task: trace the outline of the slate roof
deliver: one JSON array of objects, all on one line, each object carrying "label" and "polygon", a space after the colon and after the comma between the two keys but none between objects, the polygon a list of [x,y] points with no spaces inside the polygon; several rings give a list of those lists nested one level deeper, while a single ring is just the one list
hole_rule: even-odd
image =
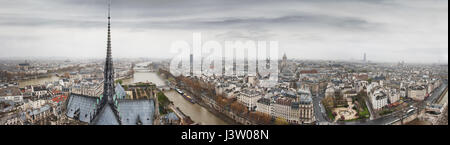
[{"label": "slate roof", "polygon": [[172,112],[168,114],[163,117],[164,119],[171,120],[177,120],[178,122],[179,119],[174,112]]},{"label": "slate roof", "polygon": [[97,125],[120,125],[118,119],[117,117],[116,119],[116,114],[114,112],[112,107],[108,104],[106,104],[102,109],[97,115],[98,115],[95,119],[92,124]]},{"label": "slate roof", "polygon": [[86,96],[74,94],[73,93],[70,97],[68,102],[66,115],[71,118],[75,118],[74,117],[76,110],[80,109],[80,114],[79,119],[80,121],[90,123],[95,111],[97,102],[97,98]]},{"label": "slate roof", "polygon": [[155,112],[154,101],[152,100],[119,100],[118,106],[119,114],[121,118],[121,121],[122,125],[136,125],[138,121],[138,117],[143,126],[144,125],[151,125],[153,124],[154,110]]},{"label": "slate roof", "polygon": [[125,99],[126,93],[124,88],[118,83],[116,85],[115,91],[118,98],[119,99]]},{"label": "slate roof", "polygon": [[[68,101],[66,116],[74,119],[75,113],[79,108],[80,112],[79,121],[86,122],[95,125],[137,125],[138,120],[143,125],[152,125],[154,120],[155,105],[153,100],[128,100],[118,99],[118,110],[117,115],[113,110],[112,106],[106,104],[102,109],[98,111],[97,116],[93,116],[96,111],[97,98],[93,97],[80,95],[76,94],[71,94]],[[119,121],[119,115],[120,117],[120,124]]]}]

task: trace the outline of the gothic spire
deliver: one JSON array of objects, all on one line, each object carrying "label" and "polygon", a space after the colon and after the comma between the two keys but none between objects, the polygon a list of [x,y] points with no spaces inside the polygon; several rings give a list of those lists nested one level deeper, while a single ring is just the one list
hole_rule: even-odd
[{"label": "gothic spire", "polygon": [[112,56],[111,40],[111,13],[110,15],[111,0],[109,0],[108,7],[108,23],[107,42],[107,55],[105,64],[104,75],[104,90],[102,101],[102,103],[113,103],[114,88],[114,72]]},{"label": "gothic spire", "polygon": [[99,109],[98,114],[96,114],[94,118],[92,123],[98,125],[108,125],[121,124],[117,106],[116,98],[114,97],[115,93],[114,80],[114,70],[111,49],[111,16],[110,14],[111,0],[109,0],[108,7],[108,21],[107,44],[107,54],[104,69],[104,77],[103,94],[101,98],[101,102],[97,109],[98,111]]}]

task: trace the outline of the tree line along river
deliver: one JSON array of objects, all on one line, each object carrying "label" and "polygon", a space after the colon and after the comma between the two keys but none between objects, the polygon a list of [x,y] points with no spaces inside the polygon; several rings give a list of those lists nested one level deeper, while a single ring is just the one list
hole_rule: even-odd
[{"label": "tree line along river", "polygon": [[[171,91],[165,91],[164,93],[175,106],[176,107],[180,108],[180,109],[185,115],[190,116],[193,121],[202,125],[228,125],[228,123],[227,123],[220,118],[216,116],[205,108],[197,104],[193,104],[188,101],[185,99],[178,93],[174,90],[169,90]],[[160,78],[155,72],[136,72],[133,78],[129,79],[123,81],[124,84],[130,84],[140,82],[150,82],[154,83],[158,86],[165,86],[165,81]]]}]

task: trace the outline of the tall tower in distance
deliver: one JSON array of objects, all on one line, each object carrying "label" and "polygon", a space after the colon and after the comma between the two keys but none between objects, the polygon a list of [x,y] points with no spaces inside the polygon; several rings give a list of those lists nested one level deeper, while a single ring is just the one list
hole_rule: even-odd
[{"label": "tall tower in distance", "polygon": [[192,76],[194,75],[194,68],[193,70],[194,64],[194,58],[192,52],[190,55],[190,68],[189,66],[190,70],[189,73],[190,71],[189,75]]},{"label": "tall tower in distance", "polygon": [[281,63],[282,68],[286,67],[287,65],[287,57],[285,52],[282,59],[282,65]]},{"label": "tall tower in distance", "polygon": [[367,62],[366,53],[364,53],[363,60],[365,62]]}]

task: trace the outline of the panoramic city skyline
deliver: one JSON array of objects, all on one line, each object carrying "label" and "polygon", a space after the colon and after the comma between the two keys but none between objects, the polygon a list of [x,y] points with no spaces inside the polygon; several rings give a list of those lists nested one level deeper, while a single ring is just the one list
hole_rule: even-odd
[{"label": "panoramic city skyline", "polygon": [[[363,60],[363,54],[367,53],[367,60],[376,62],[441,63],[448,63],[448,1],[442,0],[420,1],[381,0],[373,1],[363,1],[347,0],[338,2],[329,0],[317,1],[306,0],[302,1],[287,0],[274,2],[270,1],[222,1],[200,0],[186,2],[172,1],[149,1],[134,0],[130,1],[113,1],[114,33],[114,57],[119,58],[139,57],[160,58],[170,58],[175,56],[168,51],[172,42],[178,40],[191,41],[193,32],[202,32],[204,41],[215,40],[220,42],[238,40],[254,40],[279,41],[281,50],[280,56],[286,52],[289,58],[321,60]],[[2,1],[0,12],[0,50],[7,53],[0,54],[0,58],[21,57],[60,57],[64,56],[77,57],[89,57],[102,58],[106,40],[104,36],[106,23],[104,19],[107,7],[104,0],[84,1],[50,1],[46,0],[38,1]]]},{"label": "panoramic city skyline", "polygon": [[[95,26],[103,24],[97,18],[83,22],[59,19],[44,21],[35,20],[28,25],[26,21],[0,22],[0,25],[15,25],[8,27],[37,28],[25,40],[9,41],[5,45],[34,45],[32,50],[27,47],[4,50],[0,57],[0,127],[19,125],[112,125],[177,126],[160,128],[171,133],[159,133],[151,136],[184,144],[193,142],[270,143],[295,137],[286,136],[288,130],[297,131],[308,125],[439,125],[448,125],[448,64],[442,64],[440,58],[435,58],[441,64],[426,64],[429,57],[440,51],[441,39],[414,40],[418,34],[441,35],[427,22],[428,27],[409,33],[394,31],[394,23],[406,27],[402,31],[425,24],[421,23],[410,27],[396,20],[388,20],[392,25],[377,24],[361,18],[351,17],[339,18],[334,16],[315,13],[310,15],[270,18],[228,18],[195,20],[176,17],[169,21],[184,21],[179,25],[172,25],[166,20],[179,14],[165,11],[160,15],[151,15],[162,20],[148,20],[162,25],[143,28],[141,18],[125,18],[128,14],[119,14],[117,22],[114,12],[129,11],[133,8],[147,7],[145,1],[133,1],[136,5],[125,3],[112,4],[110,0],[104,0],[100,5],[106,5],[106,15],[99,18],[107,21],[103,28]],[[291,40],[282,37],[300,32],[305,26],[315,31],[327,32],[332,30],[337,33],[311,39],[304,37],[296,39],[309,43],[313,50],[300,51],[289,47],[279,50],[279,42],[268,39]],[[156,46],[178,37],[187,39],[170,44],[170,49],[139,48],[154,42],[139,42],[150,36],[143,33],[162,30],[174,32],[169,35],[155,36]],[[361,39],[361,46],[373,38],[352,38],[362,34],[386,38],[368,43],[376,50],[360,50],[353,40]],[[343,3],[354,5],[400,6],[398,1],[385,1],[359,2],[348,0]],[[341,47],[351,44],[352,49],[338,50],[314,46],[322,40],[325,47]],[[100,56],[94,53],[97,49],[83,49],[78,47],[93,45],[102,43]],[[410,57],[416,55],[414,63],[408,62],[397,53]],[[388,39],[405,36],[397,39],[409,44],[391,43]],[[165,52],[180,52],[172,59],[159,59],[170,57]],[[82,4],[93,8],[97,6],[96,0]],[[332,44],[331,37],[342,39],[344,43]],[[83,31],[90,34],[82,37],[70,33]],[[41,37],[33,38],[42,29],[49,29]],[[436,41],[435,49],[420,50]],[[217,6],[204,1],[196,0],[205,6]],[[196,128],[203,125],[219,125],[219,127]],[[409,52],[404,47],[416,48],[415,53]],[[150,3],[166,5],[174,1]],[[98,29],[105,30],[103,35],[96,35]],[[315,3],[322,6],[334,1],[328,0],[323,3]],[[190,30],[207,32],[189,34]],[[238,128],[244,126],[260,126],[256,128]],[[290,33],[279,30],[294,29]],[[397,49],[383,50],[397,45]],[[36,5],[42,2],[26,1]],[[37,17],[47,15],[35,12]],[[73,2],[65,1],[58,4],[69,4]],[[273,128],[287,126],[278,131]],[[220,4],[236,4],[233,2],[224,2]],[[388,43],[373,44],[378,41],[383,41]],[[390,60],[395,55],[399,61]],[[47,37],[50,35],[61,36],[57,38]],[[217,41],[225,41],[224,47]],[[146,52],[151,49],[165,50]],[[43,49],[52,46],[61,48]],[[315,2],[304,0],[304,4]],[[277,4],[262,0],[267,4]],[[430,2],[421,4],[431,6]],[[293,25],[307,23],[298,27]],[[322,56],[313,56],[317,52]],[[387,30],[391,33],[381,34]],[[19,34],[12,37],[23,37]],[[161,136],[172,136],[166,139]],[[390,61],[396,63],[380,63]],[[257,1],[250,0],[243,3]],[[20,51],[21,55],[14,55]]]}]

